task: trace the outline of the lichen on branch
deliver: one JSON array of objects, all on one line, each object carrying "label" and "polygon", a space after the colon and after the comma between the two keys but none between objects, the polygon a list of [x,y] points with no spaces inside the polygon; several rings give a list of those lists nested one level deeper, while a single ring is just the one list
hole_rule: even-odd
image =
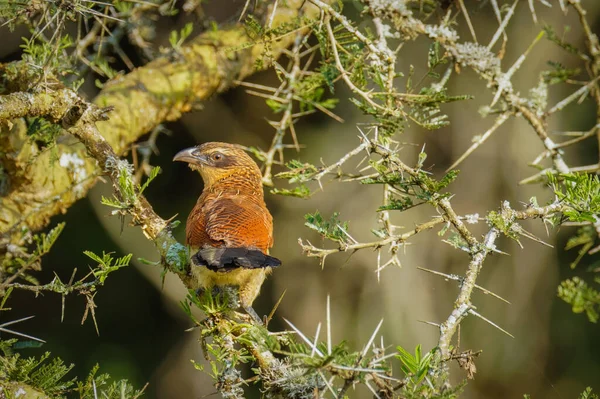
[{"label": "lichen on branch", "polygon": [[[163,122],[175,120],[203,100],[234,85],[234,81],[243,79],[258,70],[256,65],[268,66],[268,62],[258,63],[264,57],[276,58],[294,40],[294,35],[284,34],[288,30],[306,29],[311,19],[318,15],[318,9],[313,5],[297,0],[278,6],[272,17],[272,26],[283,33],[266,41],[256,40],[244,24],[236,24],[229,27],[204,33],[180,47],[176,53],[155,60],[107,83],[92,102],[101,108],[110,107],[114,109],[109,120],[99,122],[97,126],[99,133],[118,156],[124,154],[137,139]],[[35,231],[45,226],[51,216],[66,211],[73,202],[83,197],[94,184],[104,165],[87,156],[85,147],[68,142],[56,144],[49,152],[27,139],[25,124],[17,119],[27,115],[42,115],[56,121],[62,120],[75,104],[77,95],[71,91],[50,84],[35,86],[37,79],[28,81],[27,65],[20,61],[0,66],[3,77],[3,85],[10,92],[0,96],[0,147],[7,156],[3,163],[3,171],[8,187],[0,200],[0,232],[10,234],[23,227]],[[51,162],[57,158],[60,163]]]}]

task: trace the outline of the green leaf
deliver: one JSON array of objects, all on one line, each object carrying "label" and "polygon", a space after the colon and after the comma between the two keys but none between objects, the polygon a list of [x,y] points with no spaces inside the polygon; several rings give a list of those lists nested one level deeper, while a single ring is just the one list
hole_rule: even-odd
[{"label": "green leaf", "polygon": [[185,40],[189,37],[193,30],[193,22],[188,22],[179,32],[175,30],[170,32],[169,39],[169,43],[171,44],[172,48],[176,50],[180,50]]},{"label": "green leaf", "polygon": [[114,197],[113,198],[109,198],[102,196],[101,199],[101,203],[104,205],[120,209],[128,209],[130,206],[120,201]]},{"label": "green leaf", "polygon": [[590,387],[586,387],[586,388],[581,394],[579,397],[579,399],[599,399],[599,396],[596,394],[592,393],[592,388]]},{"label": "green leaf", "polygon": [[338,219],[339,213],[335,212],[329,220],[324,220],[318,210],[313,214],[309,214],[305,215],[305,226],[317,232],[324,237],[336,242],[348,244],[349,243],[348,230],[348,222],[342,222]]},{"label": "green leaf", "polygon": [[435,41],[430,45],[428,55],[428,67],[430,72],[439,65],[445,64],[449,61],[445,57],[442,51],[442,55],[440,55],[441,46],[439,42]]},{"label": "green leaf", "polygon": [[414,385],[420,384],[427,375],[433,355],[435,349],[433,349],[424,356],[422,354],[421,345],[417,345],[415,349],[415,354],[414,356],[400,346],[397,347],[398,353],[396,356],[401,362],[401,368],[404,373],[411,378]]},{"label": "green leaf", "polygon": [[557,176],[550,174],[548,176],[550,184],[559,200],[569,207],[563,213],[571,222],[595,222],[595,216],[600,214],[600,179],[597,175],[587,174],[570,173]]},{"label": "green leaf", "polygon": [[581,246],[577,257],[570,265],[571,269],[574,269],[593,246],[596,240],[597,234],[593,226],[585,226],[578,229],[576,235],[569,238],[565,247],[565,250],[569,250],[579,246]]},{"label": "green leaf", "polygon": [[401,362],[401,367],[404,373],[408,375],[409,374],[416,374],[418,370],[418,362],[413,355],[400,346],[397,347],[398,353],[396,356]]},{"label": "green leaf", "polygon": [[144,184],[140,187],[139,192],[141,195],[144,191],[149,185],[158,175],[161,171],[161,167],[155,166],[157,167],[153,167],[149,175]]},{"label": "green leaf", "polygon": [[581,313],[585,312],[588,318],[591,322],[596,323],[600,316],[600,292],[594,289],[578,277],[574,277],[574,278],[563,281],[558,288],[558,296],[563,300],[572,306],[573,313]]},{"label": "green leaf", "polygon": [[[560,37],[556,33],[550,25],[545,25],[543,28],[547,38],[562,48],[569,53],[577,55],[581,57],[587,56],[581,52],[578,48],[571,44],[565,41]],[[565,25],[565,30],[569,29]]]},{"label": "green leaf", "polygon": [[121,268],[128,266],[130,261],[132,257],[132,253],[119,258],[113,258],[110,253],[103,252],[102,257],[90,251],[84,251],[84,254],[93,260],[98,263],[98,267],[93,269],[92,272],[95,278],[97,278],[100,284],[104,284],[105,281],[109,274]]},{"label": "green leaf", "polygon": [[4,310],[8,310],[11,308],[6,308],[4,307],[8,299],[14,288],[14,287],[10,286],[5,292],[1,302],[0,303],[0,311]]},{"label": "green leaf", "polygon": [[410,197],[401,197],[403,198],[391,199],[387,205],[383,205],[378,208],[377,211],[398,210],[403,211],[408,209],[414,206],[413,201]]},{"label": "green leaf", "polygon": [[287,167],[289,171],[278,173],[276,177],[289,180],[290,183],[303,182],[309,181],[311,177],[318,173],[318,168],[311,164],[307,163],[303,163],[297,160],[292,160],[286,163],[286,167]]},{"label": "green leaf", "polygon": [[310,197],[311,193],[309,188],[306,185],[302,184],[299,186],[295,187],[292,189],[283,189],[275,188],[269,191],[271,194],[296,197],[301,198],[306,198]]}]

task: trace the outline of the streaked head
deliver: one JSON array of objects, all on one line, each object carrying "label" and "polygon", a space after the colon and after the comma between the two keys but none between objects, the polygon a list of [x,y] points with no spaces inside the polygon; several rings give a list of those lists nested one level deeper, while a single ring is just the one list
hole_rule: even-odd
[{"label": "streaked head", "polygon": [[176,154],[173,161],[187,162],[191,169],[199,171],[204,181],[205,185],[209,187],[217,181],[221,180],[226,177],[241,172],[250,173],[256,176],[260,182],[261,173],[256,163],[245,151],[241,146],[233,144],[218,142],[208,142],[203,144],[183,150]]}]

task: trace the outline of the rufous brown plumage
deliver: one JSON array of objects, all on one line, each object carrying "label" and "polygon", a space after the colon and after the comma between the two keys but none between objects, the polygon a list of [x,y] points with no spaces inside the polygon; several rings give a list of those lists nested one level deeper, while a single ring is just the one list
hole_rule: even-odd
[{"label": "rufous brown plumage", "polygon": [[280,264],[279,260],[268,255],[269,249],[273,244],[273,224],[272,217],[265,204],[260,171],[257,165],[252,159],[240,146],[217,142],[210,142],[181,151],[174,157],[174,161],[188,162],[190,168],[199,172],[204,180],[204,189],[187,220],[186,231],[186,242],[191,247],[192,260],[198,267],[193,267],[192,271],[199,288],[204,289],[228,285],[239,286],[240,303],[247,311],[258,294],[261,286],[271,268]]}]

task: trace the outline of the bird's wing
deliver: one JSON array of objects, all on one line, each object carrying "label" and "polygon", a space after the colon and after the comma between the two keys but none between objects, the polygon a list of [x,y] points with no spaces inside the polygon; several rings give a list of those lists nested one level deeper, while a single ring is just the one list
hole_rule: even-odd
[{"label": "bird's wing", "polygon": [[238,247],[255,248],[267,253],[273,242],[272,231],[272,218],[266,207],[260,205],[251,200],[246,200],[237,197],[233,198],[220,198],[210,204],[210,208],[206,213],[205,226],[206,232],[211,240],[224,243],[226,247]]},{"label": "bird's wing", "polygon": [[198,248],[203,247],[208,244],[212,245],[211,241],[205,229],[205,215],[203,211],[203,206],[199,202],[192,210],[187,220],[186,229],[186,242],[189,246]]},{"label": "bird's wing", "polygon": [[258,249],[238,248],[228,248],[207,247],[201,249],[192,256],[192,261],[196,266],[206,266],[209,270],[219,272],[228,272],[239,268],[252,269],[271,267],[277,267],[281,265],[281,260],[265,254]]}]

